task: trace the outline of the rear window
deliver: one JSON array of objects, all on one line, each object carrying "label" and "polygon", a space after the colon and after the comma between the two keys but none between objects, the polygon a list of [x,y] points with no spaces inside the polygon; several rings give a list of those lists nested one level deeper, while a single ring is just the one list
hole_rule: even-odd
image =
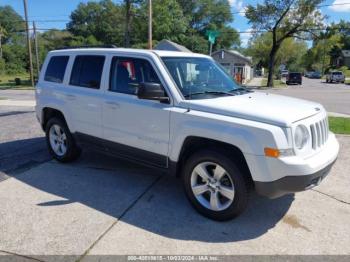
[{"label": "rear window", "polygon": [[340,72],[334,72],[331,74],[336,75],[342,75],[344,73]]},{"label": "rear window", "polygon": [[73,67],[70,80],[70,85],[78,86],[96,89],[100,88],[102,74],[105,58],[104,56],[76,56]]},{"label": "rear window", "polygon": [[66,68],[69,58],[69,56],[54,56],[52,57],[51,57],[46,70],[44,78],[45,81],[60,83],[64,82],[63,81]]},{"label": "rear window", "polygon": [[301,73],[289,73],[289,76],[293,77],[297,77],[301,76]]}]

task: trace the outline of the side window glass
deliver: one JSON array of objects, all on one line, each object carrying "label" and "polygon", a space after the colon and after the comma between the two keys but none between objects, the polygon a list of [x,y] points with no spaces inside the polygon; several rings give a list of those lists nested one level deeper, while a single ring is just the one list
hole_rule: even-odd
[{"label": "side window glass", "polygon": [[76,56],[73,67],[70,80],[70,84],[76,86],[86,87],[88,88],[99,89],[100,87],[101,80],[103,69],[105,58],[104,56],[89,56]]},{"label": "side window glass", "polygon": [[142,59],[130,58],[122,58],[114,57],[112,60],[110,75],[110,86],[109,90],[116,92],[135,95],[138,87],[140,83],[147,82],[153,82],[160,83],[159,79],[151,64],[146,60]]},{"label": "side window glass", "polygon": [[65,72],[69,58],[69,56],[54,56],[52,57],[51,57],[46,70],[44,78],[45,81],[60,83],[64,82],[63,81]]}]

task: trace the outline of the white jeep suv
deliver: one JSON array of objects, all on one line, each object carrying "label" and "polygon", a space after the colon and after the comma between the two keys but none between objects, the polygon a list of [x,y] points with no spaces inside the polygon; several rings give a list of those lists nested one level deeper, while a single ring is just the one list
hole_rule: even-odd
[{"label": "white jeep suv", "polygon": [[262,195],[274,198],[289,193],[305,190],[319,184],[329,172],[337,157],[339,146],[334,134],[329,131],[326,111],[320,104],[292,98],[247,90],[237,85],[219,64],[206,55],[190,53],[110,48],[87,48],[51,51],[47,56],[36,88],[36,115],[46,135],[49,150],[55,159],[63,162],[72,161],[78,157],[82,148],[89,146],[100,151],[163,170],[182,178],[187,197],[198,212],[214,220],[228,220],[238,215],[247,207],[249,191],[253,189]]}]

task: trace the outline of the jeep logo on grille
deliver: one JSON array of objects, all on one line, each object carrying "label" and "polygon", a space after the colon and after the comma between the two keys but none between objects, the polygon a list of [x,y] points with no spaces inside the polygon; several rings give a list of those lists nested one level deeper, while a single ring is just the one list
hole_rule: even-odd
[{"label": "jeep logo on grille", "polygon": [[316,111],[320,111],[320,108],[316,107],[315,109]]}]

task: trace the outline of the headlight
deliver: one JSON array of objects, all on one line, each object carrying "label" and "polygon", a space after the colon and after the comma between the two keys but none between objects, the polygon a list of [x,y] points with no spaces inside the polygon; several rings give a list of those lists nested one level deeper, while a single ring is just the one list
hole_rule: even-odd
[{"label": "headlight", "polygon": [[309,133],[307,129],[304,125],[298,125],[295,130],[294,139],[295,145],[297,149],[301,150],[307,143],[309,139]]}]

